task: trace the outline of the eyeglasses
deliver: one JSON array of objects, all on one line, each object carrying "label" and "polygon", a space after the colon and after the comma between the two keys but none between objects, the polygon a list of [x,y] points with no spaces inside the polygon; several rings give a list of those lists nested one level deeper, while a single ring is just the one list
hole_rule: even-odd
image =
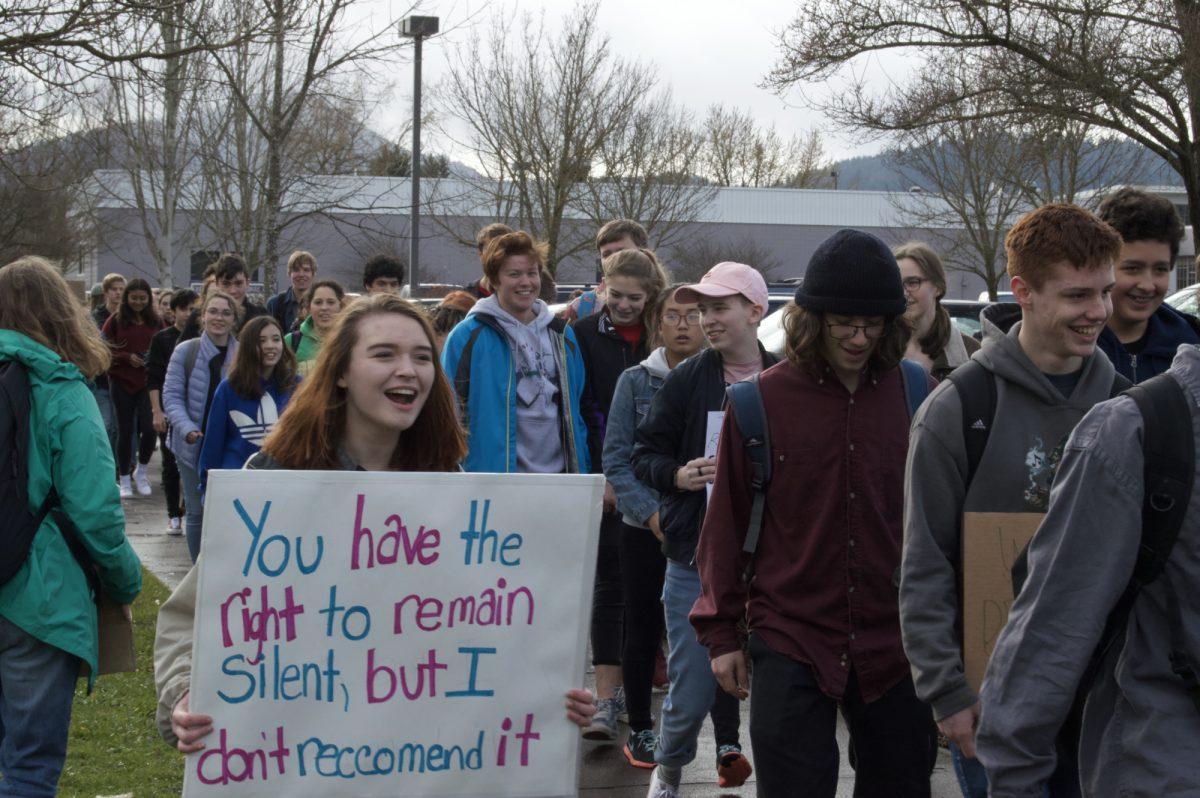
[{"label": "eyeglasses", "polygon": [[902,282],[905,291],[915,291],[920,289],[923,283],[931,281],[927,278],[919,277],[912,277],[904,278]]},{"label": "eyeglasses", "polygon": [[205,314],[207,315],[231,318],[235,315],[233,311],[229,310],[222,310],[214,307],[206,308]]},{"label": "eyeglasses", "polygon": [[699,324],[701,320],[701,313],[697,310],[690,311],[684,316],[672,311],[664,313],[662,317],[663,322],[669,325],[677,325],[681,320],[686,319],[687,324],[690,326]]},{"label": "eyeglasses", "polygon": [[867,339],[877,339],[881,337],[886,325],[882,322],[872,324],[862,325],[839,323],[825,323],[831,337],[837,340],[846,340],[854,338],[860,329]]}]

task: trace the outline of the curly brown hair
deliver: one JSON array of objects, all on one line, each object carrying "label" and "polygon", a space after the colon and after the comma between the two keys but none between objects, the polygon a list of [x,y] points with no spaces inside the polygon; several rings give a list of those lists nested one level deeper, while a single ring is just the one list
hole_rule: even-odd
[{"label": "curly brown hair", "polygon": [[[815,376],[819,375],[829,364],[822,351],[823,337],[826,333],[826,315],[791,303],[786,307],[784,319],[785,341],[785,355],[794,366]],[[881,374],[897,366],[903,357],[912,333],[911,324],[902,316],[886,319],[883,335],[877,340],[867,363],[867,369],[874,374]]]}]

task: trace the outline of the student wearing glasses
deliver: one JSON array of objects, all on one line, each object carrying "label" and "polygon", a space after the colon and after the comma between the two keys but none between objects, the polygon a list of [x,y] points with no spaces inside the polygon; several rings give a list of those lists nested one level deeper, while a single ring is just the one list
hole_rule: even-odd
[{"label": "student wearing glasses", "polygon": [[907,306],[904,316],[913,329],[904,357],[922,365],[936,379],[941,381],[953,370],[967,361],[982,346],[975,339],[960,332],[941,302],[947,291],[946,274],[941,260],[932,248],[922,242],[909,242],[892,251],[901,272]]},{"label": "student wearing glasses", "polygon": [[194,563],[199,552],[202,520],[202,501],[200,493],[200,456],[203,434],[215,392],[236,359],[237,341],[233,333],[237,327],[239,306],[231,295],[219,290],[212,290],[205,296],[200,316],[203,331],[199,337],[179,343],[172,353],[163,387],[162,397],[163,405],[170,427],[169,448],[175,454],[184,495],[186,514],[184,527],[190,555]]},{"label": "student wearing glasses", "polygon": [[[712,491],[695,555],[702,592],[689,617],[720,686],[739,699],[751,698],[751,741],[758,773],[757,795],[833,798],[839,783],[836,713],[844,716],[856,753],[855,796],[929,798],[930,763],[937,743],[930,708],[917,698],[902,642],[894,576],[900,565],[909,416],[900,364],[911,332],[903,316],[907,304],[898,266],[890,250],[875,235],[843,229],[818,246],[786,317],[786,360],[762,373],[759,384],[769,435],[773,473],[767,489],[751,590],[743,578],[749,558],[743,552],[753,501],[750,459],[734,413],[725,414]],[[740,626],[747,621],[754,682],[751,691]]]}]

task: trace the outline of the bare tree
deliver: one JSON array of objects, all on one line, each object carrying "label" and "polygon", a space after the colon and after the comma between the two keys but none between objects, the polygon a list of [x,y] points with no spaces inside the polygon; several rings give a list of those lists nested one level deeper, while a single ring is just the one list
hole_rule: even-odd
[{"label": "bare tree", "polygon": [[731,261],[749,264],[765,275],[785,265],[773,253],[752,236],[746,235],[736,238],[715,237],[694,229],[689,235],[682,239],[666,254],[665,263],[675,281],[698,282],[704,274],[716,264],[725,261]]},{"label": "bare tree", "polygon": [[1130,182],[1143,166],[1145,151],[1139,149],[1131,158],[1124,137],[1107,131],[1099,131],[1091,124],[1069,119],[1045,117],[1031,121],[1023,132],[1022,154],[1031,164],[1024,192],[1030,204],[1034,206],[1052,202],[1078,202],[1081,195],[1112,185],[1123,185]]},{"label": "bare tree", "polygon": [[671,246],[680,234],[716,196],[716,187],[697,176],[704,141],[688,112],[676,107],[669,90],[648,99],[632,112],[624,125],[619,127],[602,143],[597,161],[601,174],[588,179],[585,196],[578,202],[588,219],[597,227],[615,218],[636,219],[645,227],[655,247]]},{"label": "bare tree", "polygon": [[[781,37],[781,58],[767,81],[779,90],[846,75],[849,86],[810,101],[844,125],[879,131],[909,130],[946,121],[1020,117],[1068,119],[1126,136],[1164,159],[1180,176],[1188,195],[1192,224],[1200,229],[1200,143],[1196,140],[1200,108],[1200,3],[1170,0],[942,0],[935,2],[894,2],[890,0],[801,0],[795,18]],[[870,91],[856,66],[863,59],[885,51],[920,52],[926,60],[913,79],[880,92]]]},{"label": "bare tree", "polygon": [[[242,32],[238,45],[215,52],[212,61],[219,77],[219,100],[210,110],[206,178],[209,205],[219,210],[206,225],[244,255],[252,269],[261,267],[267,286],[274,286],[283,231],[297,220],[337,205],[343,198],[327,195],[333,182],[310,176],[312,167],[354,161],[364,165],[370,154],[356,152],[356,140],[370,103],[364,87],[368,68],[393,62],[401,48],[394,23],[369,30],[351,16],[362,0],[268,0],[261,23],[240,0],[225,0],[219,11],[225,27]],[[333,127],[321,124],[336,118],[345,124]],[[343,181],[337,184],[352,193]]]},{"label": "bare tree", "polygon": [[1004,236],[1020,211],[1028,207],[1027,188],[1031,183],[1031,168],[1036,162],[1007,125],[993,121],[974,122],[950,122],[906,133],[890,152],[894,165],[913,184],[930,188],[901,195],[894,202],[910,227],[928,230],[948,267],[979,276],[985,282],[990,297],[995,300],[1004,269]]},{"label": "bare tree", "polygon": [[[111,186],[105,180],[91,183],[97,191],[115,190],[124,198],[126,187],[135,211],[136,222],[156,267],[159,285],[173,286],[172,268],[180,239],[190,238],[190,230],[179,230],[180,210],[189,191],[189,176],[196,171],[199,111],[202,104],[206,77],[205,54],[196,47],[208,10],[206,2],[162,6],[153,16],[133,19],[124,34],[133,49],[148,51],[157,48],[171,54],[164,58],[137,62],[120,61],[104,65],[105,89],[84,102],[84,107],[95,111],[106,126],[105,154],[124,174],[123,186]],[[100,238],[110,231],[105,228],[111,221],[95,230]]]},{"label": "bare tree", "polygon": [[804,135],[787,139],[780,135],[773,126],[761,128],[749,113],[739,109],[715,105],[710,108],[703,127],[704,143],[702,159],[704,174],[719,185],[726,186],[810,188],[824,187],[824,178],[829,166],[820,134],[814,130]]},{"label": "bare tree", "polygon": [[[492,216],[528,230],[549,244],[548,267],[553,275],[560,260],[590,245],[590,240],[564,224],[564,216],[586,196],[589,178],[601,159],[605,143],[633,119],[656,83],[649,67],[617,58],[611,52],[609,39],[596,26],[597,2],[590,2],[577,8],[564,22],[560,32],[553,35],[527,17],[516,21],[498,15],[487,40],[475,39],[457,51],[441,93],[450,116],[460,121],[467,130],[465,145],[475,156],[483,173],[479,179],[468,179],[470,193],[483,198]],[[465,197],[442,198],[442,203],[463,201]]]}]

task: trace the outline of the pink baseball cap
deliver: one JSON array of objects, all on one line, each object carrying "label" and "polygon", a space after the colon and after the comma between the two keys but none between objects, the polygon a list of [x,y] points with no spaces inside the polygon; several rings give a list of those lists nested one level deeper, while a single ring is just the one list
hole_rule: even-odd
[{"label": "pink baseball cap", "polygon": [[761,308],[764,316],[768,313],[768,287],[762,275],[751,266],[733,262],[721,262],[714,266],[704,275],[699,283],[682,287],[675,293],[678,301],[688,303],[697,302],[701,296],[714,298],[741,295]]}]

